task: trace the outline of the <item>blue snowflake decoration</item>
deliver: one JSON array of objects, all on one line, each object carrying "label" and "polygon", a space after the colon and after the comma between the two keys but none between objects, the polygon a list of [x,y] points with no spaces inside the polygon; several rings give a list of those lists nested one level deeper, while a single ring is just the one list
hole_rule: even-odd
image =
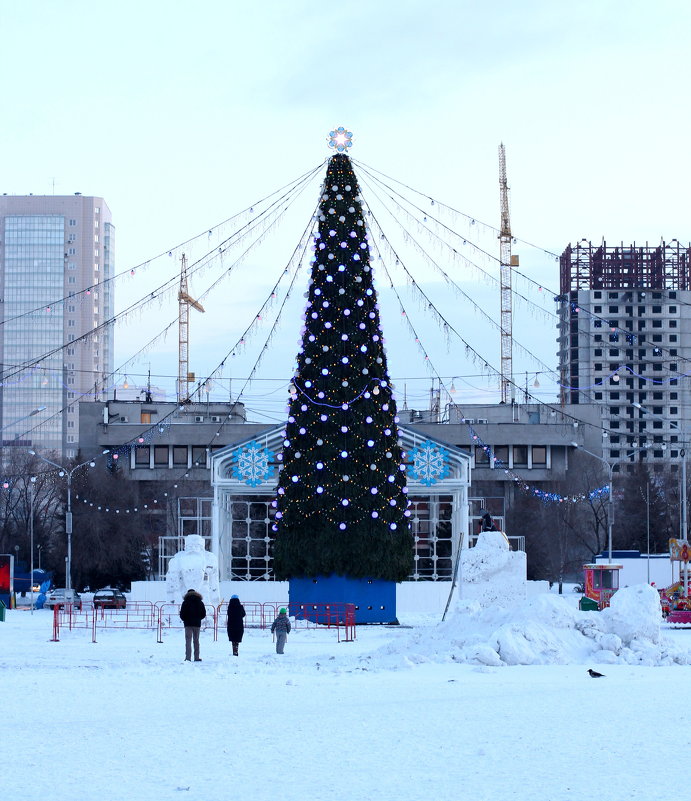
[{"label": "blue snowflake decoration", "polygon": [[339,152],[346,152],[352,145],[352,140],[353,134],[341,126],[329,132],[327,139],[329,147],[338,151]]},{"label": "blue snowflake decoration", "polygon": [[233,463],[232,476],[252,487],[258,486],[273,475],[273,469],[270,464],[275,454],[266,448],[262,448],[260,444],[252,441],[249,445],[236,449],[233,453]]},{"label": "blue snowflake decoration", "polygon": [[427,440],[419,447],[414,448],[411,452],[413,463],[411,473],[414,478],[426,486],[430,486],[447,477],[449,473],[449,466],[448,459],[449,451],[435,442]]}]

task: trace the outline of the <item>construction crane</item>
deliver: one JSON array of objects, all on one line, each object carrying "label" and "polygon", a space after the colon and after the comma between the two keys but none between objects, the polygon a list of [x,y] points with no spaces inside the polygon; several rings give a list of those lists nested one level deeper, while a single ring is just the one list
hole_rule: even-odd
[{"label": "construction crane", "polygon": [[191,297],[188,290],[187,273],[187,261],[186,256],[183,252],[181,260],[180,286],[178,295],[179,307],[179,364],[177,388],[178,403],[190,401],[190,385],[195,379],[195,374],[189,371],[189,312],[190,306],[203,314],[205,310],[202,305]]},{"label": "construction crane", "polygon": [[510,223],[505,154],[504,146],[502,142],[499,147],[499,175],[501,220],[500,229],[500,296],[501,308],[500,312],[501,352],[500,377],[501,403],[515,402],[515,386],[513,380],[512,347],[512,266],[518,266],[518,256],[512,256],[511,251],[512,237]]}]

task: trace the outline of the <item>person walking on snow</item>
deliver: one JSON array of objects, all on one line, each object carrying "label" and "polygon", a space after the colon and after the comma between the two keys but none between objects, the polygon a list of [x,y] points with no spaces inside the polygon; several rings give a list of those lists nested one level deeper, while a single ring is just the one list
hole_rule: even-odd
[{"label": "person walking on snow", "polygon": [[242,642],[244,631],[244,626],[245,610],[239,599],[238,595],[232,595],[228,604],[227,617],[227,631],[229,640],[232,644],[232,652],[234,656],[238,656],[238,645]]},{"label": "person walking on snow", "polygon": [[283,654],[286,641],[287,635],[291,630],[291,624],[285,608],[280,608],[278,617],[276,617],[271,626],[271,632],[276,634],[276,654]]},{"label": "person walking on snow", "polygon": [[206,609],[204,604],[202,595],[193,589],[189,589],[183,599],[180,609],[179,615],[185,627],[185,661],[191,661],[192,643],[194,647],[194,661],[202,661],[199,655],[199,639],[201,624],[202,620],[206,617]]}]

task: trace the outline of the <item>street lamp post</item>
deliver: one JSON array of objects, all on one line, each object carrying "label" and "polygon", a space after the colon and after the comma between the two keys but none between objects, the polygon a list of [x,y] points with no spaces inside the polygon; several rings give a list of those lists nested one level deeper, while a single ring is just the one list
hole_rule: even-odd
[{"label": "street lamp post", "polygon": [[65,525],[67,538],[66,579],[66,590],[72,589],[71,573],[72,553],[72,531],[71,484],[74,472],[85,465],[95,466],[95,462],[91,459],[85,461],[75,466],[68,470],[61,465],[44,457],[32,450],[28,450],[30,454],[59,469],[61,476],[66,476],[67,480],[67,500]]},{"label": "street lamp post", "polygon": [[0,431],[3,431],[8,428],[30,417],[38,414],[41,412],[46,410],[47,406],[41,406],[34,409],[27,414],[15,420],[14,420],[0,428]]}]

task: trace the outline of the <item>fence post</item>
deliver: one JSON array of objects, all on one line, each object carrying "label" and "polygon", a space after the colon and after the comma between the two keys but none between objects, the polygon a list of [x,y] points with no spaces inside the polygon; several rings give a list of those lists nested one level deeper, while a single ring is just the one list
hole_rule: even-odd
[{"label": "fence post", "polygon": [[53,636],[51,640],[53,642],[59,642],[59,608],[57,604],[53,608]]}]

